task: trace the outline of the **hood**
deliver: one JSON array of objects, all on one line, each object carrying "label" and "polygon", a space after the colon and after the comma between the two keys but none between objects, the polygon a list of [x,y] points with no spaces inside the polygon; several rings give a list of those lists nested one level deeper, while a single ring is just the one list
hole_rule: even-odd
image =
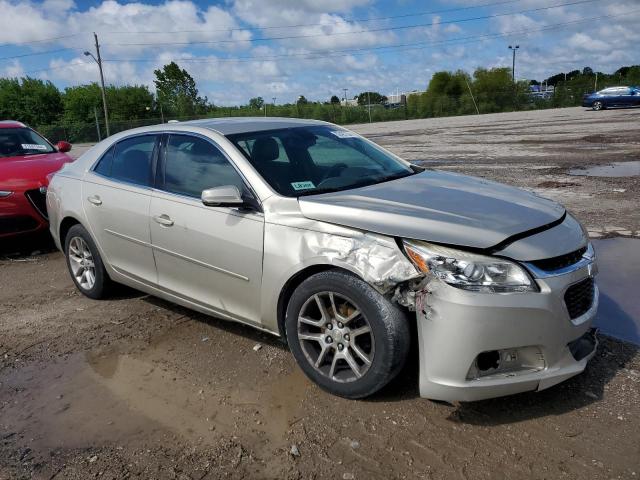
[{"label": "hood", "polygon": [[0,158],[0,190],[17,190],[35,188],[48,185],[47,175],[57,171],[65,164],[74,160],[64,153],[55,152],[46,154],[10,157]]},{"label": "hood", "polygon": [[387,235],[461,246],[486,249],[497,245],[512,236],[556,222],[564,216],[565,210],[561,205],[523,190],[483,179],[445,172],[428,170],[418,174],[392,181],[340,192],[301,197],[299,203],[302,214],[308,218]]}]

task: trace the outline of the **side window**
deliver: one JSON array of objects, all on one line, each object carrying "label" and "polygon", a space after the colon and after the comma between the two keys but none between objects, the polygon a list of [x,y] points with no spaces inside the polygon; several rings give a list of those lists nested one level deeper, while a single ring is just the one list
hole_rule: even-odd
[{"label": "side window", "polygon": [[111,176],[112,163],[113,155],[115,148],[115,144],[105,153],[104,153],[102,157],[94,168],[94,171],[99,174],[107,177]]},{"label": "side window", "polygon": [[164,191],[200,198],[202,191],[211,188],[229,185],[236,185],[242,193],[245,189],[243,180],[226,158],[213,144],[203,139],[186,135],[171,135],[166,148],[166,155],[164,171]]},{"label": "side window", "polygon": [[113,157],[111,171],[111,178],[143,186],[150,186],[152,156],[153,156],[157,135],[143,135],[125,139],[117,143]]}]

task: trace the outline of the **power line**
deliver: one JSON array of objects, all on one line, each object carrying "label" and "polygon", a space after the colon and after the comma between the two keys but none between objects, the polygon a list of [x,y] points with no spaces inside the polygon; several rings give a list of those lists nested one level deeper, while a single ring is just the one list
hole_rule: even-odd
[{"label": "power line", "polygon": [[[254,27],[251,26],[226,29],[189,30],[167,31],[101,31],[100,34],[161,34],[184,33],[207,33],[224,31],[231,32],[236,31],[259,30],[265,30],[308,27],[311,26],[327,26],[332,24],[320,23],[308,23],[306,24],[295,24],[274,26]],[[347,22],[359,22],[361,23],[412,17],[454,12],[488,7],[521,2],[525,0],[503,0],[501,1],[437,10],[419,12],[397,15],[380,17],[364,18],[342,18]],[[89,35],[90,31],[84,31],[71,34],[40,39],[23,42],[1,43],[0,47],[15,46],[22,46],[54,41],[69,38],[80,35]]]},{"label": "power line", "polygon": [[[364,47],[356,49],[332,50],[315,52],[295,53],[256,57],[246,56],[242,57],[209,59],[205,58],[187,58],[177,59],[175,61],[193,63],[242,62],[255,62],[285,58],[299,57],[311,59],[341,57],[351,55],[361,55],[374,50],[418,50],[433,46],[448,44],[462,44],[474,42],[484,39],[499,38],[514,35],[523,35],[557,29],[572,25],[604,19],[618,17],[640,12],[640,9],[617,14],[602,15],[548,25],[535,29],[525,29],[499,33],[492,33],[453,38],[437,41],[408,43],[392,45],[371,47]],[[141,58],[143,59],[104,59],[103,62],[128,62],[155,63],[157,59]]]},{"label": "power line", "polygon": [[[415,12],[411,13],[389,16],[364,18],[350,17],[342,18],[345,22],[358,23],[372,22],[384,20],[393,20],[403,18],[431,15],[489,7],[507,4],[519,3],[525,0],[504,0],[495,2],[436,10]],[[269,26],[255,26],[239,27],[222,29],[188,30],[160,31],[127,31],[101,32],[101,34],[163,34],[186,33],[200,33],[223,32],[245,31],[258,30],[266,30],[307,27],[314,26],[330,26],[333,24],[327,23],[304,23],[302,24],[296,24]]]},{"label": "power line", "polygon": [[4,57],[0,57],[0,61],[14,59],[27,57],[32,56],[37,56],[41,55],[52,54],[66,51],[75,50],[72,48],[62,48],[58,49],[45,51],[29,53],[10,56]]},{"label": "power line", "polygon": [[[326,33],[302,35],[296,35],[269,37],[263,37],[243,40],[231,39],[227,40],[199,41],[171,42],[159,42],[115,43],[105,44],[105,46],[160,46],[183,45],[210,44],[209,45],[219,44],[251,42],[295,39],[339,36],[387,31],[391,31],[423,27],[435,25],[432,23],[422,23],[410,25],[360,30],[359,31]],[[437,25],[453,24],[481,20],[496,18],[540,11],[567,6],[579,5],[588,3],[592,3],[599,0],[576,0],[576,1],[544,7],[539,7],[515,12],[492,14],[463,19],[455,20],[441,21]]]},{"label": "power line", "polygon": [[57,40],[69,38],[80,35],[88,33],[89,32],[78,32],[78,33],[41,39],[23,42],[16,42],[6,43],[0,44],[0,48],[1,47],[13,46],[11,47],[30,45],[40,43],[49,42]]},{"label": "power line", "polygon": [[48,71],[57,70],[70,67],[83,65],[92,63],[89,61],[77,61],[79,62],[66,63],[62,65],[40,69],[32,70],[23,72],[24,75],[26,75],[34,73],[38,73]]}]

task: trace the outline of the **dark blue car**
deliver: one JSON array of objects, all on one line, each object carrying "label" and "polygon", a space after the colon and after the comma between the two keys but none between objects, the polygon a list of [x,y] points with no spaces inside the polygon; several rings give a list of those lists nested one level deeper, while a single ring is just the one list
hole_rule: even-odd
[{"label": "dark blue car", "polygon": [[620,87],[610,87],[591,94],[584,95],[582,103],[582,107],[590,107],[594,110],[600,110],[611,107],[625,107],[640,106],[640,87]]}]

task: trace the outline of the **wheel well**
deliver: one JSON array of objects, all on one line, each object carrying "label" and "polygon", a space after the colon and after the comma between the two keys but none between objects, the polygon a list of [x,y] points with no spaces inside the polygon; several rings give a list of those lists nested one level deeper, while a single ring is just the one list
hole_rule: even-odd
[{"label": "wheel well", "polygon": [[324,271],[333,270],[338,270],[353,274],[353,272],[342,268],[329,265],[312,265],[298,272],[291,278],[287,282],[284,286],[280,294],[277,307],[278,328],[282,338],[286,343],[286,336],[285,319],[287,306],[292,295],[296,288],[305,280],[311,276]]},{"label": "wheel well", "polygon": [[60,225],[60,247],[64,250],[66,236],[71,227],[75,225],[81,223],[73,217],[65,217],[62,221]]}]

